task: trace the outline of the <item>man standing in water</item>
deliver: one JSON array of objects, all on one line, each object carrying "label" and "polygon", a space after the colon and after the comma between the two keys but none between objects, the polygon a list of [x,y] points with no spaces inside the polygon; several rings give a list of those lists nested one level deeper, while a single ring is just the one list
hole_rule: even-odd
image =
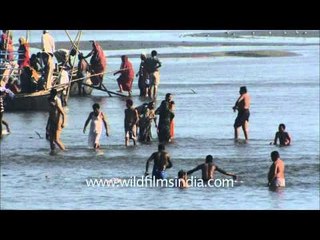
[{"label": "man standing in water", "polygon": [[193,169],[187,172],[188,175],[192,174],[192,173],[197,171],[200,170],[202,171],[202,180],[206,182],[207,182],[212,179],[214,179],[214,175],[215,171],[217,171],[223,174],[228,176],[232,176],[234,181],[237,178],[235,174],[229,173],[221,169],[213,163],[213,159],[212,155],[207,155],[206,158],[205,163],[199,165]]},{"label": "man standing in water", "polygon": [[270,167],[268,175],[268,186],[271,187],[275,188],[278,187],[285,187],[285,178],[284,171],[285,169],[283,160],[280,159],[280,156],[278,151],[273,151],[271,154],[271,158],[273,162],[271,166]]},{"label": "man standing in water", "polygon": [[125,146],[127,147],[129,144],[130,139],[132,139],[135,146],[136,144],[136,127],[139,120],[138,112],[137,111],[133,106],[133,102],[131,99],[127,99],[126,101],[126,105],[127,109],[125,109],[124,127],[125,129]]},{"label": "man standing in water", "polygon": [[170,134],[170,124],[173,119],[175,116],[173,112],[169,110],[169,103],[172,102],[173,98],[171,93],[167,93],[165,97],[165,100],[162,101],[160,106],[159,106],[155,112],[155,114],[159,115],[160,116],[158,126],[158,134],[159,142],[162,143],[168,143],[171,137]]},{"label": "man standing in water", "polygon": [[239,90],[240,96],[237,100],[233,108],[234,113],[237,109],[238,110],[238,114],[234,124],[234,137],[235,141],[237,141],[239,136],[239,128],[242,127],[246,141],[248,141],[249,137],[248,133],[249,129],[249,123],[250,110],[249,112],[251,98],[247,92],[247,90],[246,86],[240,86],[240,92]]},{"label": "man standing in water", "polygon": [[153,160],[154,160],[152,175],[156,179],[163,179],[166,177],[166,173],[165,170],[172,167],[172,163],[171,163],[169,154],[165,151],[165,147],[163,144],[159,144],[158,147],[158,151],[153,153],[152,154],[149,158],[146,163],[146,167],[145,176],[149,175],[148,171],[149,167],[149,163]]},{"label": "man standing in water", "polygon": [[61,150],[65,150],[65,146],[63,144],[60,139],[60,136],[66,120],[66,117],[64,111],[62,107],[61,100],[58,98],[56,89],[52,89],[50,92],[50,97],[48,98],[49,106],[49,116],[47,126],[47,131],[49,134],[50,146],[51,150],[50,154],[54,154],[55,146],[56,143]]},{"label": "man standing in water", "polygon": [[157,51],[153,50],[151,53],[151,57],[147,58],[145,63],[146,69],[148,73],[150,80],[149,97],[153,99],[156,99],[157,96],[158,86],[160,82],[160,74],[159,69],[162,65],[157,56]]}]

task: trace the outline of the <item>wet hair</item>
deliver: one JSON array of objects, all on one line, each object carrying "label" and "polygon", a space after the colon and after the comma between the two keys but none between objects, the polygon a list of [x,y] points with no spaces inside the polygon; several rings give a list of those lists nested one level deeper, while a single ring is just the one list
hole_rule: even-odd
[{"label": "wet hair", "polygon": [[162,151],[165,150],[165,145],[163,144],[159,144],[158,147],[158,151]]},{"label": "wet hair", "polygon": [[126,102],[127,105],[131,107],[132,105],[133,107],[133,101],[131,99],[127,99]]},{"label": "wet hair", "polygon": [[121,58],[122,61],[124,61],[128,59],[129,58],[125,55],[122,55]]},{"label": "wet hair", "polygon": [[275,151],[271,152],[271,158],[273,162],[277,160],[280,156],[279,152],[278,151]]},{"label": "wet hair", "polygon": [[93,110],[98,109],[100,109],[100,105],[98,103],[94,103],[92,106]]},{"label": "wet hair", "polygon": [[212,163],[213,161],[213,156],[211,155],[207,155],[206,158],[206,163]]},{"label": "wet hair", "polygon": [[285,124],[281,123],[280,125],[279,123],[279,128],[282,127],[280,128],[286,129],[286,128]]},{"label": "wet hair", "polygon": [[148,108],[151,109],[149,108],[154,108],[154,102],[152,101],[148,103]]},{"label": "wet hair", "polygon": [[180,170],[178,173],[178,178],[183,178],[183,177],[186,173],[184,170]]},{"label": "wet hair", "polygon": [[247,93],[247,89],[246,86],[241,86],[240,88],[240,92],[241,94],[246,93]]},{"label": "wet hair", "polygon": [[73,56],[75,56],[77,52],[75,48],[72,48],[70,51],[70,55]]},{"label": "wet hair", "polygon": [[154,50],[151,52],[151,56],[157,56],[157,52],[158,51]]},{"label": "wet hair", "polygon": [[172,94],[171,93],[167,93],[165,97],[165,98],[167,101]]}]

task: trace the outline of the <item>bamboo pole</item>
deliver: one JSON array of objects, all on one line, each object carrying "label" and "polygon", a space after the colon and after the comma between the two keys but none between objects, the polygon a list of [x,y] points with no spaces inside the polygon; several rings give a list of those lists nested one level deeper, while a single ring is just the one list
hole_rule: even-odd
[{"label": "bamboo pole", "polygon": [[[71,84],[72,76],[74,68],[74,66],[76,58],[74,58],[73,61],[71,73],[71,78],[69,82],[69,86],[67,90],[66,102],[67,102],[70,94]],[[78,33],[79,36],[77,42],[77,47],[76,45],[77,49],[80,43],[80,40],[82,32],[81,29]],[[69,53],[67,61],[69,61],[70,55]],[[67,29],[66,32],[68,33]]]}]

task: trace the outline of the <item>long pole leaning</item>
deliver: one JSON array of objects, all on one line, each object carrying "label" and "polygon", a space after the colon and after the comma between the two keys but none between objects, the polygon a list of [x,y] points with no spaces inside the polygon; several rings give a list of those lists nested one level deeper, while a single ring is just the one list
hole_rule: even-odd
[{"label": "long pole leaning", "polygon": [[[71,78],[69,82],[69,85],[67,89],[66,101],[67,103],[70,93],[71,89],[72,77],[73,72],[76,58],[74,58],[73,61],[71,73]],[[77,49],[79,49],[80,40],[82,32],[83,31],[79,30],[77,35],[75,39],[76,42],[77,40],[77,45],[74,45],[73,41],[71,41],[72,43],[76,48]],[[65,30],[68,36],[69,38],[70,36],[67,30]],[[69,55],[67,61],[69,60],[70,54]],[[78,36],[78,40],[77,38]]]}]

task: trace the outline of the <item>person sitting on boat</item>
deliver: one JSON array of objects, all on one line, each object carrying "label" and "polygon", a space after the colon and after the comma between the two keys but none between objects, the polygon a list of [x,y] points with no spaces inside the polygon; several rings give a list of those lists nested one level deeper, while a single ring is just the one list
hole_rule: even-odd
[{"label": "person sitting on boat", "polygon": [[117,71],[113,74],[115,75],[120,73],[121,74],[119,78],[117,80],[119,88],[119,91],[117,91],[121,93],[124,91],[128,91],[128,95],[131,96],[132,89],[132,85],[134,78],[134,70],[131,62],[129,61],[127,56],[126,55],[122,55],[121,58],[122,62],[120,66],[120,70]]},{"label": "person sitting on boat", "polygon": [[99,85],[97,86],[101,87],[103,79],[104,73],[106,72],[107,66],[107,59],[102,48],[101,47],[98,43],[94,41],[89,41],[92,42],[92,49],[90,53],[83,57],[85,59],[91,56],[90,62],[91,74],[95,76],[91,76],[91,80],[94,85]]},{"label": "person sitting on boat", "polygon": [[30,49],[29,44],[24,37],[20,37],[19,40],[19,45],[20,43],[18,50],[18,55],[19,53],[18,60],[18,64],[20,69],[21,69],[26,66],[30,65]]},{"label": "person sitting on boat", "polygon": [[76,54],[77,53],[76,49],[72,48],[71,50],[63,49],[59,49],[54,52],[54,55],[56,59],[59,66],[65,66],[68,70],[73,68],[72,59]]},{"label": "person sitting on boat", "polygon": [[18,85],[18,80],[14,78],[9,78],[9,82],[6,84],[6,88],[10,90],[15,94],[19,93],[21,92],[21,88],[19,84]]},{"label": "person sitting on boat", "polygon": [[29,66],[25,66],[22,70],[20,77],[21,91],[22,92],[26,93],[30,93],[34,92],[38,90],[42,90],[43,88],[43,86],[41,86],[41,81],[39,81],[41,76],[31,67]]}]

